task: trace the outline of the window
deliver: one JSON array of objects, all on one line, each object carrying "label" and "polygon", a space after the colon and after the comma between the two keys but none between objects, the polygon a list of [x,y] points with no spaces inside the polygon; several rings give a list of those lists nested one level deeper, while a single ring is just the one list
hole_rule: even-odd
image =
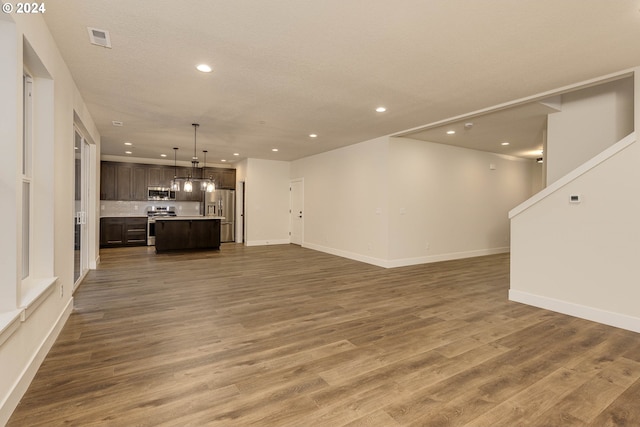
[{"label": "window", "polygon": [[16,129],[18,133],[15,147],[20,160],[14,167],[14,173],[18,173],[17,203],[17,217],[18,229],[15,256],[17,257],[19,282],[16,287],[14,300],[19,308],[24,310],[22,317],[24,321],[53,291],[56,280],[54,273],[54,219],[51,213],[54,207],[54,180],[50,178],[55,175],[54,166],[54,85],[50,75],[27,40],[23,37],[23,84],[16,95],[23,97],[23,108],[17,111],[22,117],[23,129]]},{"label": "window", "polygon": [[28,278],[30,274],[30,262],[31,218],[31,207],[32,163],[33,107],[32,91],[33,83],[32,79],[27,73],[23,77],[23,95],[24,99],[23,124],[23,137],[22,150],[23,154],[22,169],[22,280]]}]

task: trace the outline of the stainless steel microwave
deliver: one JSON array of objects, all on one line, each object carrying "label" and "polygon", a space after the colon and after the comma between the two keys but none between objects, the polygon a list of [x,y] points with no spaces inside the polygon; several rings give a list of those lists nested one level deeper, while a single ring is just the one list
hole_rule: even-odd
[{"label": "stainless steel microwave", "polygon": [[148,187],[148,200],[175,200],[175,191],[174,191],[167,187]]}]

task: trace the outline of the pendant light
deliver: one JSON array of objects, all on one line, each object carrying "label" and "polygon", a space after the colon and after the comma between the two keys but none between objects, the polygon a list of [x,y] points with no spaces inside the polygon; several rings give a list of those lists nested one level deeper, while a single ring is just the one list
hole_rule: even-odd
[{"label": "pendant light", "polygon": [[[174,191],[180,191],[180,183],[183,182],[182,190],[186,192],[193,192],[194,188],[194,182],[200,182],[199,190],[203,191],[212,192],[216,189],[212,177],[204,178],[204,166],[200,174],[201,178],[197,178],[196,170],[198,169],[199,160],[197,156],[197,129],[200,125],[197,123],[192,123],[194,130],[194,154],[191,161],[192,165],[190,172],[186,177],[177,177],[177,152],[178,148],[174,146],[174,177],[171,181],[171,189]],[[205,168],[206,166],[206,156],[207,150],[202,150],[205,154]]]},{"label": "pendant light", "polygon": [[174,149],[174,177],[172,181],[170,186],[172,191],[176,191],[174,192],[180,191],[180,185],[177,179],[177,152],[178,148],[174,146],[173,151]]},{"label": "pendant light", "polygon": [[212,177],[207,178],[203,177],[206,172],[206,156],[208,151],[207,150],[203,150],[204,155],[204,159],[202,171],[202,175],[201,190],[204,191],[211,193],[211,192],[215,191],[215,185],[212,179]]},{"label": "pendant light", "polygon": [[200,125],[197,123],[191,123],[194,128],[194,153],[191,161],[192,165],[191,172],[184,184],[183,188],[185,192],[193,192],[193,180],[192,180],[195,176],[195,170],[198,164],[197,149],[197,129]]}]

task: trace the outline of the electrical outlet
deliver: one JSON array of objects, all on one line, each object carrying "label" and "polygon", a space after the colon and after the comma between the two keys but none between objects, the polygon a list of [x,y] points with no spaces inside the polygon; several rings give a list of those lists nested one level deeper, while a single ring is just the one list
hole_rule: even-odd
[{"label": "electrical outlet", "polygon": [[64,297],[64,287],[61,283],[60,288],[60,296],[61,298]]}]

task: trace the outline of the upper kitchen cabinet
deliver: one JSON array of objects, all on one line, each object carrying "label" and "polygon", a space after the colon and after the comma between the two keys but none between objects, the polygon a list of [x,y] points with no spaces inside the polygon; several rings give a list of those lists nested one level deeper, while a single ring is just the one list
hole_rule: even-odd
[{"label": "upper kitchen cabinet", "polygon": [[101,200],[118,200],[122,201],[137,200],[147,200],[147,170],[145,165],[132,164],[112,162],[101,162],[101,183],[100,196]]},{"label": "upper kitchen cabinet", "polygon": [[[190,167],[178,167],[158,165],[101,161],[100,200],[137,201],[147,201],[148,187],[168,187],[175,176],[184,177],[192,176],[196,178],[211,177],[214,181],[216,188],[223,189],[235,189],[236,179],[236,169],[208,167],[204,170],[198,168],[194,170]],[[176,192],[176,201],[202,201],[202,195],[200,189],[196,189],[189,193],[182,191]]]},{"label": "upper kitchen cabinet", "polygon": [[235,189],[236,181],[236,169],[222,168],[208,167],[205,171],[205,177],[211,177],[215,184],[216,188],[221,189]]},{"label": "upper kitchen cabinet", "polygon": [[175,175],[175,171],[173,166],[162,166],[148,165],[147,174],[148,182],[148,186],[167,187],[170,185],[171,181]]},{"label": "upper kitchen cabinet", "polygon": [[131,189],[132,185],[133,177],[131,165],[116,165],[116,200],[131,200],[132,193]]},{"label": "upper kitchen cabinet", "polygon": [[235,191],[236,181],[236,170],[234,169],[222,169],[222,174],[221,184],[220,188],[225,189],[234,189]]},{"label": "upper kitchen cabinet", "polygon": [[131,198],[130,200],[147,200],[148,196],[148,185],[147,168],[143,165],[133,165],[132,168]]},{"label": "upper kitchen cabinet", "polygon": [[116,164],[111,162],[101,162],[100,189],[100,200],[117,200],[116,193],[117,180],[116,173]]},{"label": "upper kitchen cabinet", "polygon": [[148,180],[148,186],[153,186],[158,187],[163,186],[163,167],[159,166],[155,167],[156,166],[150,166],[147,171],[148,175],[147,174]]}]

